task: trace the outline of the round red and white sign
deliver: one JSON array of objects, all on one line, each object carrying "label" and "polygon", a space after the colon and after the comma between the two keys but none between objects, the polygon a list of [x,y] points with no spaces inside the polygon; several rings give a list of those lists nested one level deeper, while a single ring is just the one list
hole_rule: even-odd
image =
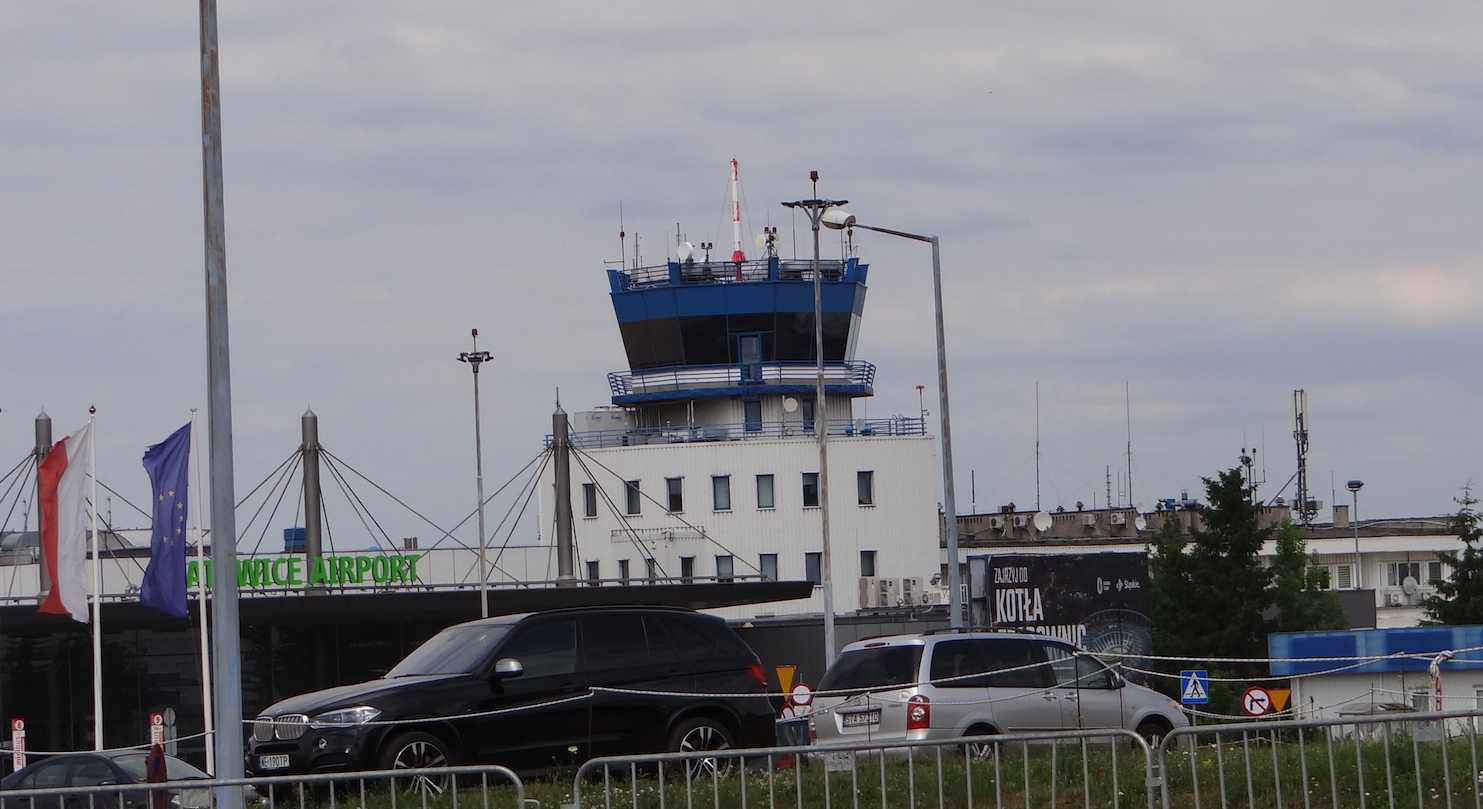
[{"label": "round red and white sign", "polygon": [[1266,715],[1273,711],[1273,699],[1267,690],[1259,686],[1252,686],[1245,691],[1242,698],[1242,706],[1245,713],[1249,716],[1257,717]]},{"label": "round red and white sign", "polygon": [[20,718],[16,718],[12,720],[12,730],[17,732],[24,731],[25,726],[24,724],[24,720]]},{"label": "round red and white sign", "polygon": [[812,696],[811,689],[805,684],[800,683],[793,688],[790,694],[790,698],[795,705],[807,705],[811,702]]}]

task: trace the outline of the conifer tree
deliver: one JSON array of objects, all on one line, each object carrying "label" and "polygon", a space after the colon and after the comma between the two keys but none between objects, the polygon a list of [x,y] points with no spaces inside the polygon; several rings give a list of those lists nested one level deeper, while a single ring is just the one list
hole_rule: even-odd
[{"label": "conifer tree", "polygon": [[1272,564],[1274,601],[1278,609],[1276,630],[1287,632],[1349,629],[1350,624],[1335,594],[1328,589],[1328,571],[1318,564],[1316,554],[1308,554],[1303,530],[1285,518],[1276,531],[1276,552]]},{"label": "conifer tree", "polygon": [[1452,577],[1430,583],[1436,588],[1436,593],[1426,598],[1422,604],[1428,618],[1423,622],[1429,625],[1460,625],[1483,624],[1483,549],[1478,545],[1483,538],[1483,527],[1480,523],[1480,516],[1473,508],[1479,501],[1472,494],[1470,484],[1463,488],[1463,497],[1453,499],[1460,509],[1450,517],[1451,529],[1465,546],[1460,555],[1437,553],[1444,571],[1451,567]]}]

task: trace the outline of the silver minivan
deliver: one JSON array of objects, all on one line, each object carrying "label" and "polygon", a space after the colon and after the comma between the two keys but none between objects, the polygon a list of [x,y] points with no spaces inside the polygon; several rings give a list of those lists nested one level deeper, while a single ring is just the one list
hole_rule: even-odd
[{"label": "silver minivan", "polygon": [[854,741],[941,740],[988,734],[1100,728],[1131,728],[1154,744],[1172,729],[1189,724],[1177,703],[1150,689],[1129,682],[1093,656],[1064,641],[1031,633],[978,630],[946,630],[882,637],[848,644],[826,673],[813,700],[812,729],[819,743]]}]

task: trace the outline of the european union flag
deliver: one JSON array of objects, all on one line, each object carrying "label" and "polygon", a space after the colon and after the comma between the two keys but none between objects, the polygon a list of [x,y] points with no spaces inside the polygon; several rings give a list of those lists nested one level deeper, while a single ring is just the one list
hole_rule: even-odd
[{"label": "european union flag", "polygon": [[149,447],[143,457],[143,464],[150,478],[152,487],[153,519],[151,542],[151,559],[144,573],[141,589],[140,603],[174,616],[183,618],[188,616],[186,564],[188,463],[191,440],[191,427],[188,423],[160,443]]}]

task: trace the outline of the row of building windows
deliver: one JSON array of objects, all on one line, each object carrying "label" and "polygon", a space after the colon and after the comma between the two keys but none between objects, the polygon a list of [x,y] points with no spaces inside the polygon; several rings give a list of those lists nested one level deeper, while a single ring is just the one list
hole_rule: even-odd
[{"label": "row of building windows", "polygon": [[[736,575],[735,558],[731,555],[715,555],[715,580],[724,583],[733,581]],[[817,585],[822,584],[822,554],[818,552],[804,553],[805,580]],[[759,554],[758,570],[762,581],[778,581],[778,555],[774,553]],[[685,584],[693,583],[695,576],[695,556],[680,556],[679,580]],[[860,573],[862,577],[875,575],[876,565],[876,550],[860,551]],[[645,558],[644,562],[644,576],[639,583],[653,583],[663,578],[655,558]],[[598,586],[602,580],[601,560],[587,560],[586,565],[586,577],[589,585]],[[633,577],[629,559],[618,559],[617,579],[620,585],[628,585],[636,581]]]},{"label": "row of building windows", "polygon": [[[1444,578],[1444,570],[1440,560],[1424,562],[1385,562],[1385,587],[1401,587],[1408,577],[1416,580],[1419,585],[1427,586]],[[1326,569],[1331,573],[1324,589],[1348,590],[1356,586],[1352,564],[1336,564]],[[1375,585],[1360,581],[1373,589]]]},{"label": "row of building windows", "polygon": [[[733,507],[731,475],[716,475],[711,477],[711,497],[713,511],[730,511]],[[684,477],[665,478],[664,505],[669,514],[684,512]],[[756,476],[756,509],[772,509],[776,507],[775,479],[773,474],[760,474]],[[861,506],[875,505],[873,470],[857,471],[857,504]],[[803,472],[801,483],[803,507],[816,507],[820,505],[818,472]],[[624,483],[625,496],[624,501],[625,515],[638,515],[642,513],[643,496],[639,480],[631,480]],[[596,483],[583,483],[584,516],[590,518],[598,517],[599,490]]]}]

